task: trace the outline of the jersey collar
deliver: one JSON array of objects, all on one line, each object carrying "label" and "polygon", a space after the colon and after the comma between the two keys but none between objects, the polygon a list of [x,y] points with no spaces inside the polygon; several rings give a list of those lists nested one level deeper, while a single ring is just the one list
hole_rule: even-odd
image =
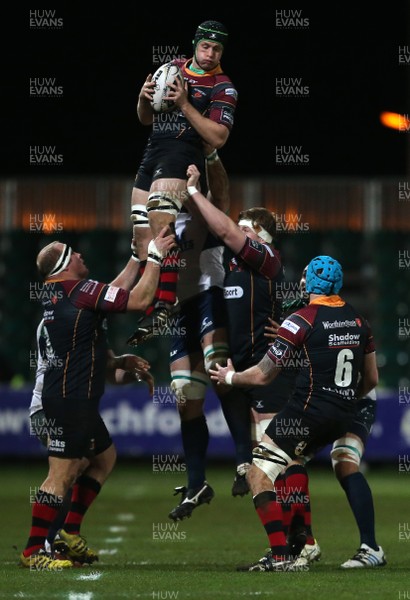
[{"label": "jersey collar", "polygon": [[210,76],[223,73],[221,66],[219,65],[214,69],[210,71],[204,72],[203,74],[199,74],[195,71],[191,70],[188,65],[191,65],[193,59],[191,58],[186,61],[184,65],[184,68],[188,75],[190,75],[194,77],[204,77],[210,75]]},{"label": "jersey collar", "polygon": [[325,296],[327,295],[322,295],[315,299],[310,302],[309,304],[318,305],[322,305],[334,307],[339,307],[345,305],[345,301],[339,296],[337,295]]}]

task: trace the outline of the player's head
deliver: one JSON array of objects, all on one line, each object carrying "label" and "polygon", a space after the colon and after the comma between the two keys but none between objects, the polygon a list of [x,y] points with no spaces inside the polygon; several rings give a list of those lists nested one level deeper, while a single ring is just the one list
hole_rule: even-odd
[{"label": "player's head", "polygon": [[340,263],[335,259],[329,256],[322,255],[316,257],[311,260],[307,267],[306,276],[306,293],[311,294],[330,295],[337,294],[343,285],[343,272]]},{"label": "player's head", "polygon": [[198,26],[196,31],[192,42],[194,47],[194,53],[198,43],[203,40],[219,43],[224,49],[228,40],[228,32],[225,26],[221,23],[217,21],[209,20],[202,23]]},{"label": "player's head", "polygon": [[39,273],[44,280],[59,276],[70,267],[74,278],[79,277],[79,278],[88,276],[88,270],[83,261],[80,254],[73,251],[71,247],[58,241],[54,241],[47,245],[38,253],[36,262]]},{"label": "player's head", "polygon": [[228,39],[228,33],[224,25],[216,21],[205,21],[199,25],[196,31],[192,42],[193,46],[194,66],[200,69],[204,72],[210,71],[217,67]]},{"label": "player's head", "polygon": [[61,273],[68,265],[71,259],[72,249],[68,246],[57,241],[53,241],[42,249],[38,254],[36,262],[39,273],[45,279]]},{"label": "player's head", "polygon": [[238,222],[238,226],[246,233],[252,232],[262,239],[265,243],[274,244],[276,237],[276,220],[274,214],[262,207],[255,207],[244,210],[239,213]]}]

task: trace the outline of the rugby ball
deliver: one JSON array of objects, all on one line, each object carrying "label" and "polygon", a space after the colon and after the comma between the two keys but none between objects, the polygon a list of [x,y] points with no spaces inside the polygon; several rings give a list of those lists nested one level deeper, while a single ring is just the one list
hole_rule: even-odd
[{"label": "rugby ball", "polygon": [[158,113],[164,113],[172,111],[175,107],[175,103],[169,100],[163,100],[168,95],[169,89],[169,84],[172,84],[178,78],[184,85],[184,78],[181,70],[175,63],[170,62],[163,65],[157,69],[152,78],[155,83],[154,91],[151,102],[151,105],[154,111]]}]

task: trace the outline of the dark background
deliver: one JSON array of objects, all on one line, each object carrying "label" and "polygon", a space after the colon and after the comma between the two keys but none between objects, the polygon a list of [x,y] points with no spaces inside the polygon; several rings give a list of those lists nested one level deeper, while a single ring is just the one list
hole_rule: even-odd
[{"label": "dark background", "polygon": [[[75,5],[66,3],[55,3],[56,16],[63,19],[63,29],[29,29],[29,8],[14,10],[3,23],[3,88],[1,176],[124,175],[133,178],[139,163],[149,130],[138,123],[135,109],[138,92],[147,74],[156,70],[152,63],[153,46],[178,46],[181,54],[192,55],[191,41],[198,23],[208,19],[221,20],[227,27],[231,36],[221,64],[238,89],[239,98],[234,129],[222,153],[225,165],[231,176],[266,175],[348,175],[373,176],[394,175],[406,172],[406,149],[408,134],[384,128],[378,120],[382,109],[409,114],[409,99],[406,86],[410,66],[399,66],[399,46],[410,45],[407,30],[409,2],[394,1],[380,10],[368,3],[338,2],[319,7],[313,2],[272,2],[268,8],[253,2],[233,10],[214,3],[202,9],[196,4],[172,4],[166,9],[157,4],[135,3],[131,6],[121,3]],[[52,145],[65,157],[60,167],[29,167],[29,145]],[[310,156],[309,165],[304,167],[278,167],[275,163],[276,145],[298,145]],[[29,80],[34,77],[53,77],[64,90],[63,97],[50,99],[29,97]],[[275,96],[275,77],[302,78],[302,84],[309,87],[308,98],[279,98]],[[300,10],[309,23],[306,29],[280,29],[275,26],[276,9],[290,11]]]}]

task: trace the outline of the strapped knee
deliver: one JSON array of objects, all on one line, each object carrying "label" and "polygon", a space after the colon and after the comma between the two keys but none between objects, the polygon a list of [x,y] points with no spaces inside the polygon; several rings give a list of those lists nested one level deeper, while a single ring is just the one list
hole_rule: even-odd
[{"label": "strapped knee", "polygon": [[132,204],[132,210],[130,218],[135,226],[140,227],[149,227],[149,224],[146,205],[141,204]]},{"label": "strapped knee", "polygon": [[147,212],[159,211],[163,213],[170,213],[175,219],[182,207],[182,203],[178,196],[182,194],[186,194],[187,192],[182,191],[178,193],[176,192],[161,191],[157,191],[150,194],[148,198],[147,207]]},{"label": "strapped knee", "polygon": [[273,444],[267,442],[263,442],[253,449],[253,464],[263,471],[274,484],[277,477],[293,460],[282,450]]},{"label": "strapped knee", "polygon": [[178,370],[172,372],[171,379],[171,388],[176,397],[178,404],[185,404],[187,400],[203,400],[205,397],[208,381],[207,377],[203,373],[195,371],[191,372],[190,370]]},{"label": "strapped knee", "polygon": [[217,362],[220,366],[226,366],[229,355],[229,351],[228,344],[223,342],[218,342],[220,343],[211,344],[205,347],[203,351],[204,359],[204,365],[206,373],[208,373],[210,369],[214,369]]},{"label": "strapped knee", "polygon": [[361,441],[355,438],[346,436],[338,439],[334,443],[330,454],[333,470],[338,463],[345,462],[355,463],[358,467],[361,461],[363,450],[363,446]]}]

